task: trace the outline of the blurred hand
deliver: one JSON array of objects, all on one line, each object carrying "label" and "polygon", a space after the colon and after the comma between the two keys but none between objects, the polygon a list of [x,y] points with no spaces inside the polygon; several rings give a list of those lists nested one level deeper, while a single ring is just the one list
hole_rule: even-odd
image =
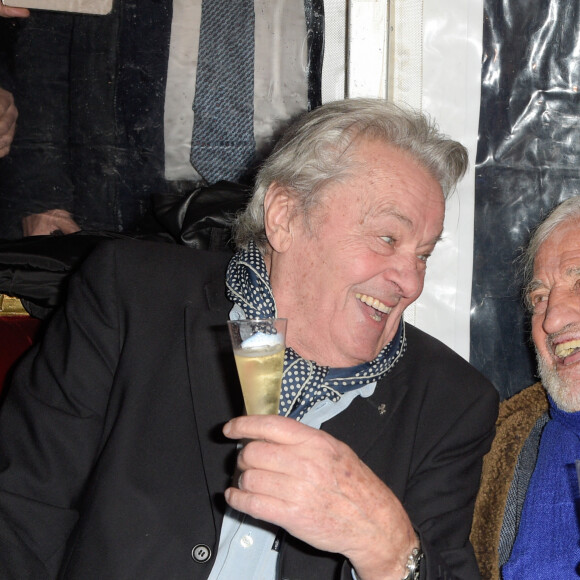
[{"label": "blurred hand", "polygon": [[0,2],[0,17],[10,18],[17,17],[28,17],[30,13],[29,10],[25,8],[21,8],[5,6]]},{"label": "blurred hand", "polygon": [[4,157],[9,153],[11,144],[14,136],[18,114],[14,101],[12,93],[4,89],[0,88],[0,157]]},{"label": "blurred hand", "polygon": [[81,229],[73,219],[71,215],[68,211],[60,209],[56,209],[46,211],[41,213],[29,215],[23,218],[22,223],[24,236],[44,235],[48,235],[56,233],[69,234],[79,231]]},{"label": "blurred hand", "polygon": [[348,446],[326,433],[284,417],[268,415],[236,417],[224,426],[224,434],[231,439],[249,439],[238,455],[238,467],[241,472],[237,486],[226,490],[226,500],[231,507],[255,518],[273,523],[314,547],[325,551],[340,553],[347,557],[362,580],[399,580],[404,576],[407,558],[418,542],[410,521],[402,505],[392,492],[356,455]]}]

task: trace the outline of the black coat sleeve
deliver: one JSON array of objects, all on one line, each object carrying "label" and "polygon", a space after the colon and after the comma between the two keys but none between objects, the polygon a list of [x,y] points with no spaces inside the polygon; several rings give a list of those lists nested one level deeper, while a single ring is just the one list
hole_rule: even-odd
[{"label": "black coat sleeve", "polygon": [[47,327],[43,341],[30,350],[17,368],[0,410],[0,577],[4,579],[51,578],[56,576],[68,537],[78,518],[78,503],[102,444],[103,423],[120,347],[119,318],[117,314],[115,285],[111,275],[90,276],[91,269],[110,273],[112,268],[101,267],[103,263],[115,260],[105,250],[86,262],[82,271],[71,280],[68,300],[64,308],[57,311]]},{"label": "black coat sleeve", "polygon": [[430,580],[475,580],[480,577],[469,537],[475,500],[479,485],[483,458],[490,448],[498,409],[498,393],[491,383],[465,361],[445,347],[434,349],[423,343],[428,337],[414,329],[412,338],[422,344],[423,359],[420,366],[426,370],[426,385],[420,404],[413,445],[413,456],[403,502],[418,533],[425,556],[422,566],[422,578]]}]

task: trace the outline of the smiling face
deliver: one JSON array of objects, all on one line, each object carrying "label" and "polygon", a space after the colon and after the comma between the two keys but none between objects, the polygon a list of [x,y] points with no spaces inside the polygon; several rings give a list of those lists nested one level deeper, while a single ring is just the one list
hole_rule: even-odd
[{"label": "smiling face", "polygon": [[532,332],[542,382],[560,409],[571,412],[580,410],[580,225],[575,221],[569,221],[557,227],[547,240],[541,245],[535,259],[533,280],[530,286],[529,299],[532,306]]},{"label": "smiling face", "polygon": [[273,251],[266,259],[279,316],[288,318],[287,343],[301,355],[324,365],[346,367],[372,360],[394,336],[405,308],[415,300],[422,291],[427,259],[441,235],[444,216],[444,199],[439,183],[408,155],[377,141],[360,141],[354,152],[354,164],[348,178],[333,183],[320,193],[321,202],[314,210],[308,228],[302,216],[293,211],[293,200],[282,188],[272,187],[265,198],[266,229]]}]

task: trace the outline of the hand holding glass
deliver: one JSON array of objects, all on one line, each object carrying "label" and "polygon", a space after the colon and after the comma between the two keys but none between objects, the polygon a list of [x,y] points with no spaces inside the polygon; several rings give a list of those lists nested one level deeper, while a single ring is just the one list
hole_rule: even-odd
[{"label": "hand holding glass", "polygon": [[286,327],[287,319],[277,318],[256,319],[228,321],[230,335],[247,414],[278,414],[284,359]]}]

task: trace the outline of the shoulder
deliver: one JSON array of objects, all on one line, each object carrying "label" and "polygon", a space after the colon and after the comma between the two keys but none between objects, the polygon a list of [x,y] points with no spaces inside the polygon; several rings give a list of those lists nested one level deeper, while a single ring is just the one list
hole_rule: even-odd
[{"label": "shoulder", "polygon": [[389,374],[379,383],[379,387],[392,397],[405,399],[405,406],[409,413],[419,413],[424,427],[428,430],[446,430],[459,421],[472,433],[478,432],[486,437],[493,428],[497,416],[499,400],[498,391],[488,379],[467,361],[440,341],[413,326],[406,324],[407,347],[404,354]]},{"label": "shoulder", "polygon": [[416,376],[423,376],[430,382],[442,382],[450,385],[457,384],[466,396],[470,390],[489,392],[494,399],[497,395],[497,391],[490,381],[478,370],[461,356],[439,340],[410,324],[406,324],[405,328],[407,340],[407,350],[402,359],[401,369]]},{"label": "shoulder", "polygon": [[225,270],[232,254],[227,252],[208,251],[194,249],[181,245],[162,242],[153,242],[135,239],[122,239],[120,240],[108,240],[98,244],[86,261],[89,265],[84,268],[115,269],[119,275],[128,275],[139,278],[158,279],[169,276],[173,276],[173,280],[191,276],[198,277],[202,274],[209,276],[220,275],[225,275]]},{"label": "shoulder", "polygon": [[80,286],[90,288],[90,292],[103,296],[108,296],[119,303],[139,304],[168,303],[180,304],[187,300],[196,303],[205,303],[209,291],[214,295],[221,295],[225,302],[225,273],[232,253],[223,252],[199,250],[176,244],[161,242],[151,242],[140,240],[108,240],[99,244],[83,262],[76,275],[72,277],[69,289]]},{"label": "shoulder", "polygon": [[461,358],[455,352],[439,340],[409,323],[405,323],[405,332],[407,340],[408,348],[416,351],[420,351],[429,356],[448,356],[452,358]]},{"label": "shoulder", "polygon": [[546,392],[542,385],[539,382],[527,388],[501,403],[497,424],[498,430],[507,428],[516,427],[527,436],[527,435],[541,415],[548,411],[549,405]]},{"label": "shoulder", "polygon": [[498,418],[496,424],[496,434],[491,452],[488,461],[508,464],[511,471],[526,440],[539,418],[548,411],[549,406],[546,392],[540,383],[536,383],[501,403]]},{"label": "shoulder", "polygon": [[496,424],[496,433],[491,451],[486,460],[489,465],[501,466],[502,473],[512,473],[519,454],[532,429],[540,417],[547,412],[549,407],[546,392],[540,383],[536,383],[501,403],[498,418]]},{"label": "shoulder", "polygon": [[548,410],[547,394],[539,382],[501,403],[499,415],[496,424],[496,433],[490,450],[484,459],[480,488],[475,508],[471,538],[483,576],[487,578],[498,579],[499,560],[498,549],[507,496],[512,482],[518,457],[537,420]]},{"label": "shoulder", "polygon": [[503,473],[512,473],[519,454],[524,444],[538,419],[547,412],[549,407],[546,392],[540,383],[536,383],[501,403],[498,418],[496,422],[496,433],[491,451],[486,459],[488,466],[500,466]]}]

